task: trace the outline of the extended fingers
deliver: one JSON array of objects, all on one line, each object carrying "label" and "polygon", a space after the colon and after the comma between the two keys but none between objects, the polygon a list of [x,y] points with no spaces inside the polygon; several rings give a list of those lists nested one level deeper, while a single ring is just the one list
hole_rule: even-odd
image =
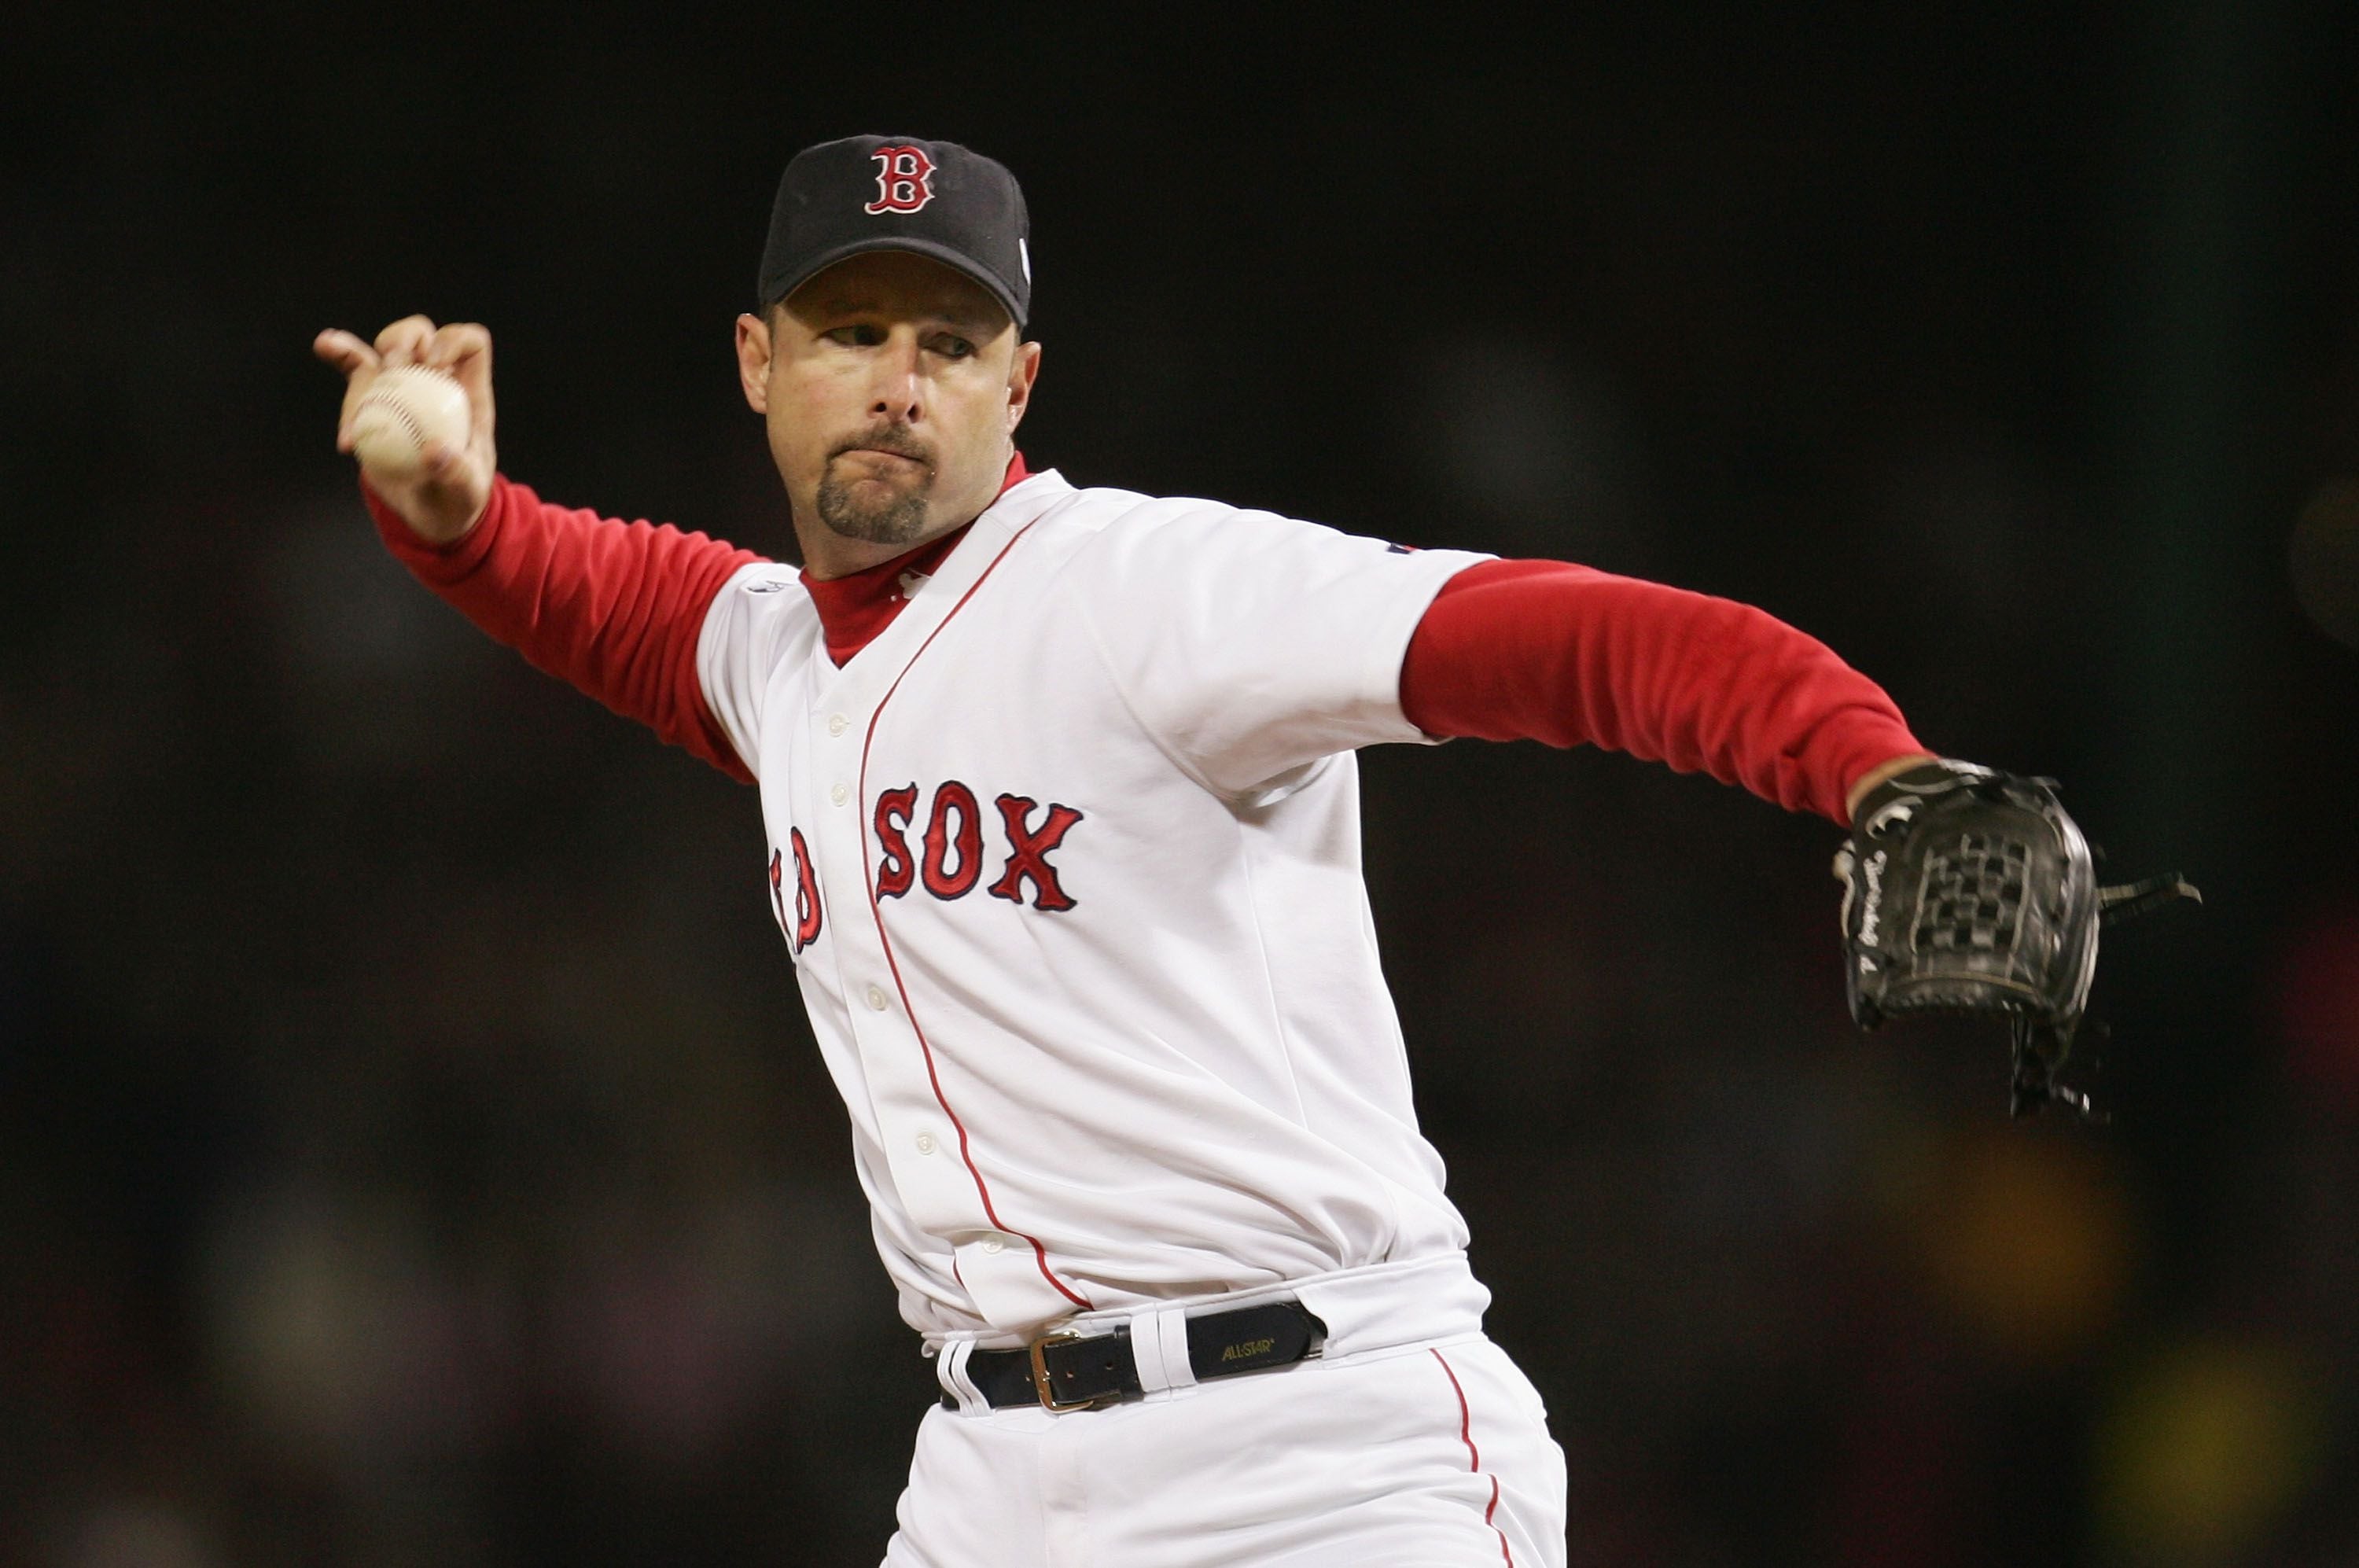
[{"label": "extended fingers", "polygon": [[490,334],[484,327],[473,321],[444,324],[434,332],[421,357],[422,364],[456,374],[480,360],[487,372],[491,347]]},{"label": "extended fingers", "polygon": [[437,331],[423,363],[453,375],[468,394],[475,436],[488,441],[494,420],[492,389],[492,340],[488,330],[475,322],[447,323]]},{"label": "extended fingers", "polygon": [[435,335],[435,324],[424,315],[411,315],[391,323],[377,335],[375,347],[386,366],[419,364]]},{"label": "extended fingers", "polygon": [[317,356],[347,376],[361,369],[375,369],[379,362],[375,349],[353,333],[340,329],[327,329],[316,335],[312,347]]}]

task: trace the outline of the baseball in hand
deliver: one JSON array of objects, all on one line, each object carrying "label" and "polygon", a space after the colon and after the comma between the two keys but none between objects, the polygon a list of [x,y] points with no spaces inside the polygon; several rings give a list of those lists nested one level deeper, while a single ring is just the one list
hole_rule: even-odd
[{"label": "baseball in hand", "polygon": [[391,479],[408,478],[423,468],[425,449],[431,443],[452,454],[466,450],[472,428],[468,397],[457,379],[440,371],[418,365],[402,365],[384,370],[371,382],[353,410],[353,448],[364,468]]}]

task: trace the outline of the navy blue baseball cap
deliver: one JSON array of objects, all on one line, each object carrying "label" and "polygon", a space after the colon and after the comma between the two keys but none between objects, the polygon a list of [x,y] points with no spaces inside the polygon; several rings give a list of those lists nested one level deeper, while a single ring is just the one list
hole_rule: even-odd
[{"label": "navy blue baseball cap", "polygon": [[853,255],[880,250],[905,250],[942,262],[981,283],[1006,308],[1020,333],[1027,321],[1031,285],[1027,208],[1018,182],[1002,164],[955,143],[871,135],[808,147],[789,162],[778,186],[759,272],[756,304],[765,310],[823,268]]}]

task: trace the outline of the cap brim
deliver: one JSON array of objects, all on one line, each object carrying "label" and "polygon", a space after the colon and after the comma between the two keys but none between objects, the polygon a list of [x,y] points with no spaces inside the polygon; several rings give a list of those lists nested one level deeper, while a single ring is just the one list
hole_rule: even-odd
[{"label": "cap brim", "polygon": [[853,256],[883,251],[899,251],[921,256],[944,265],[982,285],[1005,308],[1020,334],[1026,327],[1026,320],[1011,290],[1004,282],[974,263],[972,258],[946,245],[919,238],[882,235],[844,244],[821,253],[792,274],[761,303],[765,310],[788,296],[802,284],[835,264]]}]

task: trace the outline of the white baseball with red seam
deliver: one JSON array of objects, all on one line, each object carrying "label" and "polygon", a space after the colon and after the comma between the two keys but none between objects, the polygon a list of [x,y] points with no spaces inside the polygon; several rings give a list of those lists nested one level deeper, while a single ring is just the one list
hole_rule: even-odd
[{"label": "white baseball with red seam", "polygon": [[408,478],[419,471],[429,443],[452,453],[465,450],[471,433],[471,408],[465,390],[453,376],[426,366],[404,365],[385,370],[373,380],[355,408],[353,418],[353,450],[364,468],[389,478]]}]

